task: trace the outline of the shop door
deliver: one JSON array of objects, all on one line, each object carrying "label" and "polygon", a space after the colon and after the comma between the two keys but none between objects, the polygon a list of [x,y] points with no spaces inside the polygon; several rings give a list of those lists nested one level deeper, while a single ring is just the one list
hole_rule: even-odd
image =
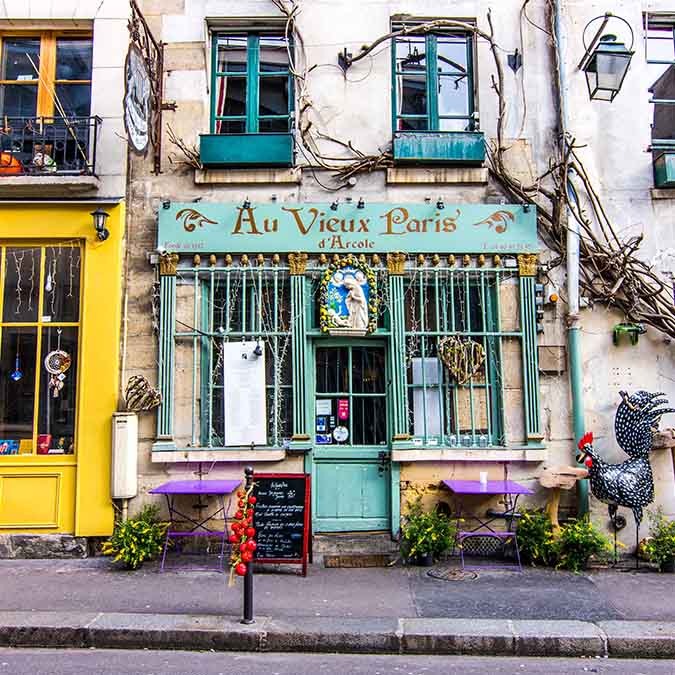
[{"label": "shop door", "polygon": [[389,436],[386,391],[387,376],[385,345],[369,342],[329,343],[323,342],[316,346],[314,354],[314,377],[315,387],[314,410],[314,446],[312,467],[314,491],[313,507],[315,532],[324,532],[388,530],[390,526],[390,473],[388,440]]}]

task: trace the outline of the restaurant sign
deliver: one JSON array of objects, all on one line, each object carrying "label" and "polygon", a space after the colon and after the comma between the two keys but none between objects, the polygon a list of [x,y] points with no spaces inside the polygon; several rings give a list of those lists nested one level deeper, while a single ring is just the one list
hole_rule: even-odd
[{"label": "restaurant sign", "polygon": [[502,204],[447,204],[439,210],[434,203],[370,203],[359,209],[356,203],[340,203],[335,210],[327,203],[246,203],[242,204],[232,203],[168,203],[159,209],[158,246],[170,252],[182,253],[195,252],[214,253],[225,252],[276,253],[296,251],[336,253],[365,253],[403,251],[426,253],[444,252],[459,253],[525,253],[537,251],[536,208],[531,208],[526,212],[523,206]]}]

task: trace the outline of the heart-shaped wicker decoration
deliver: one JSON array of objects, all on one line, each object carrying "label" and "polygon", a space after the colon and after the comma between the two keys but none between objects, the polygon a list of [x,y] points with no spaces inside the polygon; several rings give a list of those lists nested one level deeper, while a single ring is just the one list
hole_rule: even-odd
[{"label": "heart-shaped wicker decoration", "polygon": [[479,371],[485,360],[485,351],[482,345],[474,340],[453,335],[442,338],[438,345],[438,357],[447,368],[452,376],[459,385],[464,385]]}]

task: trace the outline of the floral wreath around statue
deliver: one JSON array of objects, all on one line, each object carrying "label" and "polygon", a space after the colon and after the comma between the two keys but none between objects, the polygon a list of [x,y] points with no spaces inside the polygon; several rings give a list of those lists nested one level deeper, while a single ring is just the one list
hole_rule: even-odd
[{"label": "floral wreath around statue", "polygon": [[377,291],[377,282],[375,273],[365,261],[361,261],[351,254],[350,254],[336,262],[332,263],[326,268],[320,283],[320,328],[323,333],[341,328],[334,320],[329,312],[328,301],[328,288],[336,272],[346,267],[352,267],[363,273],[368,283],[369,290],[368,305],[368,321],[367,334],[376,331],[377,323],[379,297]]}]

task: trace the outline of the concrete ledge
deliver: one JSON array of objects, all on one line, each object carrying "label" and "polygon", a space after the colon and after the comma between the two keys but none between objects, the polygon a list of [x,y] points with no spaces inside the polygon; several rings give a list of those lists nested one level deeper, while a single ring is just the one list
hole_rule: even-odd
[{"label": "concrete ledge", "polygon": [[526,621],[499,619],[457,619],[310,617],[274,619],[258,616],[255,624],[243,626],[238,617],[210,615],[138,614],[117,613],[0,611],[0,647],[54,647],[130,649],[161,649],[277,652],[443,654],[541,656],[553,657],[606,656],[630,658],[675,658],[675,623],[630,621],[609,621],[596,624],[582,621]]},{"label": "concrete ledge", "polygon": [[69,194],[76,194],[91,193],[96,191],[100,184],[99,178],[93,176],[48,174],[50,175],[0,176],[0,197],[8,197],[12,198],[23,197],[62,197]]},{"label": "concrete ledge", "polygon": [[440,461],[487,462],[519,461],[528,462],[545,462],[548,458],[548,452],[547,448],[511,447],[503,448],[453,447],[420,447],[411,446],[406,448],[395,448],[392,452],[392,461],[401,462]]},{"label": "concrete ledge", "polygon": [[452,654],[475,655],[513,655],[515,651],[515,637],[511,622],[503,620],[469,619],[419,619],[401,619],[401,652],[415,654]]},{"label": "concrete ledge", "polygon": [[258,462],[274,462],[284,460],[287,452],[282,448],[269,450],[214,450],[198,450],[186,448],[188,449],[162,450],[153,449],[151,453],[152,463],[161,463],[194,462],[209,462],[213,461],[224,462],[250,462],[254,464]]},{"label": "concrete ledge", "polygon": [[661,622],[631,621],[604,621],[597,624],[606,636],[608,653],[613,656],[620,657],[659,658],[675,659],[675,623]]},{"label": "concrete ledge", "polygon": [[400,168],[396,167],[386,169],[386,184],[488,184],[488,169],[481,167],[428,167]]},{"label": "concrete ledge", "polygon": [[241,184],[299,184],[301,180],[301,171],[296,168],[283,168],[279,169],[271,168],[257,168],[253,169],[196,169],[194,180],[196,185]]},{"label": "concrete ledge", "polygon": [[675,199],[675,189],[670,188],[652,188],[650,191],[653,200],[665,200]]},{"label": "concrete ledge", "polygon": [[88,557],[88,545],[86,537],[77,537],[65,534],[0,534],[0,558],[11,559],[79,559]]}]

